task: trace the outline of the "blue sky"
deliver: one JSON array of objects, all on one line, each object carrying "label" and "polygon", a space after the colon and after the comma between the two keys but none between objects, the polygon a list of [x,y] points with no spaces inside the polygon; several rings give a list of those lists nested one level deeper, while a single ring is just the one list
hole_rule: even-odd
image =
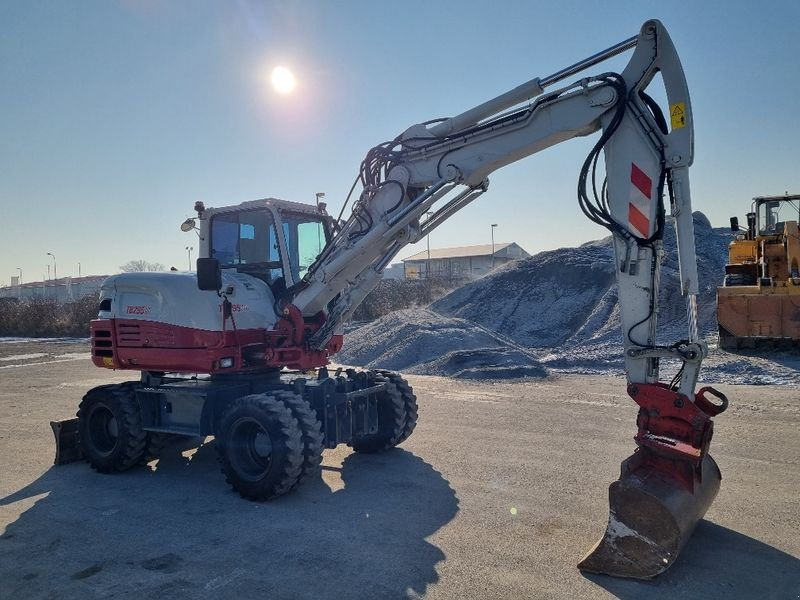
[{"label": "blue sky", "polygon": [[[178,230],[197,199],[216,207],[269,196],[313,203],[315,192],[325,192],[331,211],[338,211],[366,151],[417,122],[457,114],[536,76],[545,76],[636,33],[646,18],[663,20],[681,56],[691,92],[695,118],[696,150],[691,176],[694,208],[705,212],[715,226],[725,226],[730,215],[744,215],[753,195],[799,193],[800,91],[800,2],[513,2],[472,0],[383,2],[362,0],[318,1],[40,1],[8,0],[0,5],[0,282],[6,285],[21,266],[26,281],[41,279],[54,252],[60,275],[95,274],[113,273],[128,260],[141,259],[187,268],[186,245],[197,247],[196,237]],[[431,235],[431,247],[490,243],[490,223],[497,223],[496,241],[517,242],[531,253],[599,238],[606,232],[585,220],[575,200],[576,176],[593,139],[570,141],[493,174],[490,192]],[[269,70],[280,63],[294,70],[299,85],[292,96],[277,96],[268,85]],[[400,257],[422,250],[423,243],[407,247]],[[624,59],[608,65],[621,70]]]}]

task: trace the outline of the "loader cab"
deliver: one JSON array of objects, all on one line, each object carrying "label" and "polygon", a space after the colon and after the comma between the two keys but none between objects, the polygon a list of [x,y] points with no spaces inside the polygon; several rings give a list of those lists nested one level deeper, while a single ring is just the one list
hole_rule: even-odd
[{"label": "loader cab", "polygon": [[762,236],[781,235],[784,233],[784,226],[786,221],[800,221],[800,197],[795,196],[787,197],[756,198],[754,202],[755,206],[755,212],[757,216],[757,226],[758,234]]},{"label": "loader cab", "polygon": [[232,269],[253,276],[266,282],[277,297],[288,287],[300,281],[327,242],[329,234],[327,227],[326,215],[321,214],[312,207],[284,201],[267,200],[244,203],[238,206],[221,209],[210,209],[201,218],[201,239],[207,242],[207,253],[201,255],[218,260],[221,269]]}]

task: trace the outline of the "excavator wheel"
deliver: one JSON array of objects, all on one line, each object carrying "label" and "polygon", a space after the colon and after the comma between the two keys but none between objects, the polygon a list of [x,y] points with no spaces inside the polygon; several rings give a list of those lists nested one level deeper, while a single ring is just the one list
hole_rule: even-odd
[{"label": "excavator wheel", "polygon": [[223,472],[231,486],[244,498],[259,501],[271,499],[291,491],[295,486],[304,469],[303,439],[300,427],[290,408],[275,395],[267,394],[255,394],[240,398],[233,402],[224,413],[220,421],[216,445]]},{"label": "excavator wheel", "polygon": [[378,431],[373,434],[362,436],[353,440],[349,445],[357,452],[364,453],[377,453],[394,447],[399,443],[405,431],[407,419],[405,404],[401,390],[398,386],[383,375],[377,375],[375,379],[376,383],[386,382],[386,389],[378,395]]},{"label": "excavator wheel", "polygon": [[382,374],[398,387],[401,393],[403,400],[406,416],[403,432],[395,445],[402,443],[414,432],[418,419],[418,406],[417,399],[410,384],[399,373],[382,370],[377,372]]},{"label": "excavator wheel", "polygon": [[96,471],[104,473],[122,472],[138,464],[144,455],[148,437],[142,426],[141,417],[132,382],[97,387],[87,393],[80,404],[78,412],[78,435],[83,456]]},{"label": "excavator wheel", "polygon": [[297,487],[301,483],[319,473],[322,458],[323,436],[321,429],[321,424],[310,404],[299,395],[292,392],[284,391],[273,394],[291,411],[293,417],[297,420],[301,434],[303,449],[303,459],[300,475],[293,487]]}]

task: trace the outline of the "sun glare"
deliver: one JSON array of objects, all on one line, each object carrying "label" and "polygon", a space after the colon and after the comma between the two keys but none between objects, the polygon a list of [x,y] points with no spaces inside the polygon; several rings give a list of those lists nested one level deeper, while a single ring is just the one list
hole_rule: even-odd
[{"label": "sun glare", "polygon": [[296,81],[294,75],[287,67],[279,66],[272,69],[271,78],[272,85],[276,92],[283,94],[290,94],[296,88]]}]

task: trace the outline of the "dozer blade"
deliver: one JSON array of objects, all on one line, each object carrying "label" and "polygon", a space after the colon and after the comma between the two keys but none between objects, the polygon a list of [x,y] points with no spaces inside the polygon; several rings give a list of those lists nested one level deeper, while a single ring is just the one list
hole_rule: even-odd
[{"label": "dozer blade", "polygon": [[691,491],[667,473],[647,463],[643,465],[636,454],[622,463],[622,474],[619,480],[612,483],[609,489],[610,508],[608,525],[605,534],[592,550],[577,566],[583,571],[628,578],[651,579],[668,569],[674,562],[691,535],[696,525],[703,517],[716,496],[721,482],[720,470],[709,454],[702,459],[700,479]]},{"label": "dozer blade", "polygon": [[50,424],[55,436],[56,444],[56,452],[54,462],[55,465],[65,464],[82,459],[82,454],[78,432],[78,418],[73,418],[62,421],[51,421]]}]

